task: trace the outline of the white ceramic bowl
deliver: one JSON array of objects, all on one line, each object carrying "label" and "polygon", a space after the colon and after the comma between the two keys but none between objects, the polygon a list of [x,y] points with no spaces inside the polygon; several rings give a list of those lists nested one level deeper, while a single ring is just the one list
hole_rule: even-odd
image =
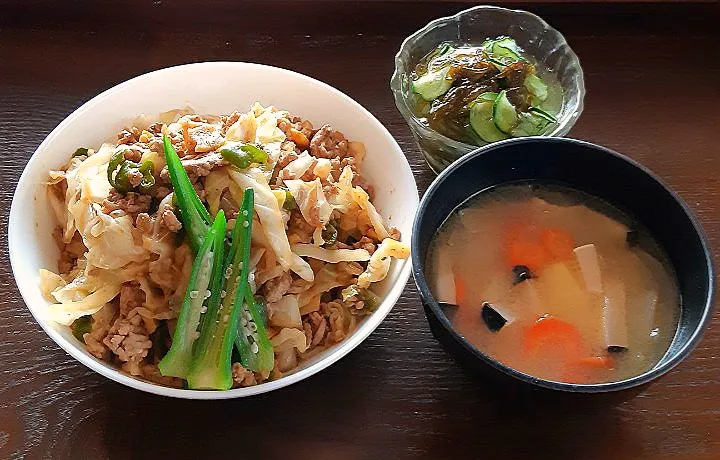
[{"label": "white ceramic bowl", "polygon": [[233,62],[213,62],[184,65],[160,70],[137,77],[111,88],[87,102],[60,123],[40,145],[27,164],[14,194],[9,221],[9,249],[12,268],[19,289],[29,309],[40,325],[59,346],[82,363],[106,377],[133,388],[166,396],[194,399],[217,399],[241,397],[267,392],[303,380],[334,363],[361,343],[385,318],[403,291],[411,270],[410,260],[393,262],[388,278],[375,289],[383,300],[377,311],[363,321],[349,338],[305,363],[295,372],[280,379],[255,386],[224,391],[200,391],[168,388],[134,378],[89,354],[68,328],[47,320],[43,312],[47,304],[39,288],[39,268],[56,270],[59,253],[51,235],[55,223],[47,203],[44,182],[50,169],[62,166],[78,146],[98,147],[103,141],[113,141],[116,134],[140,114],[154,116],[168,110],[190,106],[198,113],[228,114],[235,110],[246,110],[256,101],[281,108],[310,120],[317,126],[328,123],[345,134],[349,139],[363,142],[368,150],[361,171],[376,188],[375,204],[390,224],[401,230],[403,240],[409,242],[412,223],[419,201],[414,177],[405,156],[394,139],[378,120],[354,100],[328,85],[292,71],[256,64]]}]

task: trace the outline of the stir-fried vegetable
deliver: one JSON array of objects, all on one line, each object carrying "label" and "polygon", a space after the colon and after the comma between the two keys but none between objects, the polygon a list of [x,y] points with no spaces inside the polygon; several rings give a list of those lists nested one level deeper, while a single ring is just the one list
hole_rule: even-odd
[{"label": "stir-fried vegetable", "polygon": [[[119,193],[125,193],[137,189],[144,192],[148,190],[155,185],[155,179],[152,173],[154,168],[153,162],[148,160],[141,163],[137,163],[124,158],[124,151],[120,150],[113,154],[108,165],[107,174],[108,181]],[[132,184],[131,175],[140,174],[141,178],[137,185]],[[84,153],[80,154],[87,155],[87,148]]]},{"label": "stir-fried vegetable", "polygon": [[71,328],[74,336],[80,341],[84,342],[83,334],[91,332],[92,326],[92,315],[86,315],[79,318],[73,322]]},{"label": "stir-fried vegetable", "polygon": [[188,176],[176,151],[167,135],[163,139],[164,143],[165,157],[174,193],[183,226],[186,231],[187,237],[193,250],[197,253],[202,244],[204,238],[207,233],[211,216],[199,198]]},{"label": "stir-fried vegetable", "polygon": [[232,143],[227,143],[219,150],[223,158],[234,166],[241,169],[245,169],[254,163],[263,164],[267,162],[268,156],[266,152],[260,148],[254,145],[236,142]]},{"label": "stir-fried vegetable", "polygon": [[[219,295],[213,297],[210,289],[223,275],[223,252],[226,223],[224,212],[220,210],[215,220],[205,236],[195,259],[173,337],[172,345],[166,356],[161,361],[158,366],[163,375],[187,378],[190,371],[193,355],[193,346],[199,336],[198,328],[203,314],[213,301],[217,302]],[[204,305],[210,297],[208,306]]]},{"label": "stir-fried vegetable", "polygon": [[254,191],[248,188],[244,193],[243,200],[233,232],[232,241],[223,273],[225,282],[223,287],[221,278],[214,288],[209,306],[202,323],[200,337],[195,347],[194,358],[188,380],[189,388],[208,389],[228,389],[232,385],[231,364],[232,349],[237,336],[240,306],[249,290],[248,285],[250,242],[254,204]]},{"label": "stir-fried vegetable", "polygon": [[76,149],[72,156],[73,158],[81,156],[87,156],[88,154],[88,149],[83,147],[79,147],[81,148]]}]

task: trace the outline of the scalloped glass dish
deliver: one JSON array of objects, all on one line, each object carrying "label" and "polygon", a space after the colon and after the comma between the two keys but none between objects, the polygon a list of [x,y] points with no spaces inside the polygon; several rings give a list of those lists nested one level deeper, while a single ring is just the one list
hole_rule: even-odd
[{"label": "scalloped glass dish", "polygon": [[481,44],[485,39],[501,36],[511,36],[533,59],[539,69],[553,73],[561,85],[563,92],[563,101],[557,117],[558,123],[543,136],[562,137],[568,133],[582,112],[585,92],[583,72],[578,59],[562,35],[539,17],[529,12],[490,6],[476,6],[449,17],[437,18],[405,40],[395,58],[395,69],[390,85],[394,95],[396,106],[408,124],[418,145],[430,167],[437,173],[462,156],[478,148],[478,146],[456,141],[433,130],[413,114],[410,99],[410,74],[420,59],[442,42]]}]

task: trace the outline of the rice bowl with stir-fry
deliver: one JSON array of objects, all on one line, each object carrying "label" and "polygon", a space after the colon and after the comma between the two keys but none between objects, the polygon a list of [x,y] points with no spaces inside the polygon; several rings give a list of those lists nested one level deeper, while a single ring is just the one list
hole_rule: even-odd
[{"label": "rice bowl with stir-fry", "polygon": [[398,230],[388,226],[373,204],[373,189],[359,172],[366,148],[326,124],[317,129],[309,122],[280,109],[255,104],[249,111],[217,116],[178,111],[162,114],[154,120],[141,119],[118,135],[117,143],[79,147],[65,167],[48,173],[48,196],[58,224],[54,234],[62,251],[57,271],[41,270],[41,288],[50,303],[45,313],[55,322],[69,326],[93,356],[118,366],[125,373],[163,386],[211,389],[251,386],[290,374],[300,364],[351,335],[360,319],[372,313],[380,301],[372,286],[386,277],[392,258],[407,258],[409,251]]}]

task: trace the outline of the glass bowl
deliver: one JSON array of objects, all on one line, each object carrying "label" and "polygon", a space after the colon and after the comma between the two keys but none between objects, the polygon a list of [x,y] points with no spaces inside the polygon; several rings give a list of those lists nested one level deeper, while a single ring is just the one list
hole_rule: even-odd
[{"label": "glass bowl", "polygon": [[469,43],[481,44],[485,39],[504,35],[511,37],[536,61],[536,67],[553,73],[562,87],[563,99],[560,111],[557,115],[558,123],[542,136],[561,137],[568,133],[582,112],[585,92],[583,73],[579,60],[562,35],[539,17],[529,12],[482,5],[462,11],[455,15],[436,19],[404,40],[395,58],[395,68],[390,85],[394,95],[396,106],[408,124],[418,145],[430,167],[437,173],[462,156],[478,148],[478,146],[456,141],[433,130],[414,116],[408,97],[410,93],[410,74],[420,59],[442,42]]}]

